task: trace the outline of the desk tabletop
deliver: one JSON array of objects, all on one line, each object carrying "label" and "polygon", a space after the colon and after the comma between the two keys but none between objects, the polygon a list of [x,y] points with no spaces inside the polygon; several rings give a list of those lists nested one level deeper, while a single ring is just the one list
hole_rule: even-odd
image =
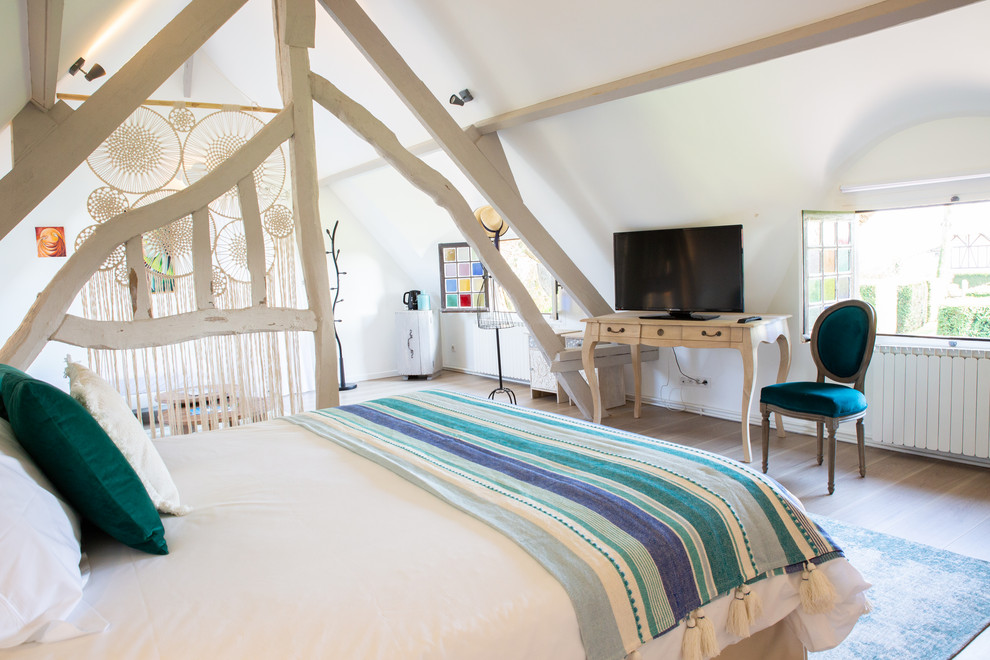
[{"label": "desk tabletop", "polygon": [[[753,326],[765,324],[776,321],[788,319],[792,315],[745,313],[719,313],[718,318],[704,321],[672,318],[642,318],[662,314],[662,312],[636,311],[624,311],[611,314],[581,319],[585,323],[634,323],[644,325],[714,326]],[[742,324],[738,323],[739,319],[749,316],[757,316],[761,318]]]}]

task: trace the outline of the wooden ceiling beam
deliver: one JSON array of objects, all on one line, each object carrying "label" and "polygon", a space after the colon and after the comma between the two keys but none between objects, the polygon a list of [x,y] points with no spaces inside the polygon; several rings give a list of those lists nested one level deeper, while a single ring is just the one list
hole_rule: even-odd
[{"label": "wooden ceiling beam", "polygon": [[4,237],[46,197],[108,137],[139,106],[175,71],[199,49],[208,38],[245,4],[246,0],[195,0],[188,5],[114,75],[109,78],[83,105],[26,151],[0,182],[0,199],[5,200],[0,210],[0,240]]},{"label": "wooden ceiling beam", "polygon": [[553,116],[726,72],[860,36],[978,2],[983,0],[885,0],[863,8],[739,45],[568,94],[495,116],[474,124],[479,133],[486,134]]},{"label": "wooden ceiling beam", "polygon": [[562,285],[575,302],[591,316],[612,313],[612,309],[598,291],[530,211],[514,187],[488,159],[484,153],[453,119],[444,107],[413,71],[355,0],[320,0],[321,4],[412,112],[465,175],[509,224],[533,253]]},{"label": "wooden ceiling beam", "polygon": [[58,63],[60,51],[61,31],[64,0],[27,0],[28,43],[31,89],[31,100],[39,109],[46,111],[53,107],[56,101],[55,95],[58,76]]}]

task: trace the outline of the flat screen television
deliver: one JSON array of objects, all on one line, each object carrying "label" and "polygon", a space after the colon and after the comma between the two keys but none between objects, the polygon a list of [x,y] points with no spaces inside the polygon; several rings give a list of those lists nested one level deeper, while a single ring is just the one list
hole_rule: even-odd
[{"label": "flat screen television", "polygon": [[744,312],[742,224],[688,228],[677,228],[615,233],[613,237],[616,310],[665,312],[647,317],[704,320],[718,317],[704,312]]}]

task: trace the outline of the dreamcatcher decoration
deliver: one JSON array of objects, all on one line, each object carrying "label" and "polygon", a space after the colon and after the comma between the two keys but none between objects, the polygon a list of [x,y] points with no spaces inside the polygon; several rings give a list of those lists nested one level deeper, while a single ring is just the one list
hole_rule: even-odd
[{"label": "dreamcatcher decoration", "polygon": [[[125,249],[124,245],[119,245],[112,250],[110,254],[99,268],[102,271],[108,271],[113,269],[124,260],[125,254]],[[93,233],[97,228],[98,225],[90,225],[81,230],[77,236],[74,245],[77,251]]]},{"label": "dreamcatcher decoration", "polygon": [[[217,234],[214,254],[216,261],[224,273],[233,280],[242,283],[250,283],[251,277],[247,262],[247,244],[243,222],[236,219],[223,226]],[[275,248],[272,240],[267,231],[264,231],[265,265],[266,274],[271,270],[275,262]]]},{"label": "dreamcatcher decoration", "polygon": [[87,210],[95,222],[102,223],[128,210],[129,205],[126,194],[112,187],[107,186],[98,188],[91,193],[87,199]]},{"label": "dreamcatcher decoration", "polygon": [[88,157],[87,162],[94,173],[105,183],[117,191],[131,193],[146,193],[162,187],[174,178],[179,169],[182,153],[179,137],[170,123],[159,114],[145,107],[139,107]]},{"label": "dreamcatcher decoration", "polygon": [[194,113],[185,106],[177,106],[172,109],[168,116],[168,121],[177,132],[187,133],[192,130],[196,122]]},{"label": "dreamcatcher decoration", "polygon": [[282,239],[290,237],[294,231],[294,220],[292,210],[282,204],[273,204],[264,214],[263,221],[263,225],[268,234],[277,239]]},{"label": "dreamcatcher decoration", "polygon": [[[192,216],[188,215],[162,227],[145,233],[142,238],[146,267],[151,275],[158,278],[175,279],[190,275],[193,271],[192,250],[194,226]],[[133,208],[139,208],[161,200],[177,192],[172,189],[162,189],[143,196],[134,202]],[[216,238],[216,232],[213,218],[209,218],[211,250]],[[172,290],[171,285],[165,284],[163,290]],[[153,279],[153,292],[155,288]]]},{"label": "dreamcatcher decoration", "polygon": [[[238,149],[248,142],[264,125],[259,119],[241,111],[224,110],[208,115],[195,124],[185,141],[182,164],[186,180],[190,184],[194,183],[225,161]],[[286,170],[285,156],[280,145],[254,172],[260,212],[264,213],[277,201],[284,186]],[[236,219],[242,217],[236,186],[208,205],[213,212],[227,218]]]},{"label": "dreamcatcher decoration", "polygon": [[[178,344],[146,349],[89,351],[89,363],[123,394],[134,409],[145,410],[152,436],[198,430],[171,426],[168,408],[160,402],[191,388],[216,390],[238,410],[237,421],[215,411],[201,414],[202,429],[260,420],[302,410],[301,341],[296,332],[268,332],[196,339]],[[246,112],[225,110],[204,115],[177,102],[165,116],[141,107],[90,156],[88,164],[105,185],[91,192],[85,206],[96,224],[82,230],[76,240],[77,249],[92,235],[98,225],[130,209],[149,205],[177,192],[178,183],[192,184],[216,168],[263,127],[263,122]],[[270,306],[297,307],[297,266],[295,258],[294,219],[285,184],[287,163],[281,146],[254,171],[264,236],[266,280]],[[194,226],[191,214],[141,236],[146,273],[152,293],[152,317],[158,318],[197,311],[192,262]],[[212,252],[211,289],[216,309],[235,309],[251,306],[250,272],[247,267],[247,247],[236,186],[209,205],[210,247]],[[79,295],[86,319],[127,322],[133,318],[129,281],[131,274],[123,245],[115,248]]]}]

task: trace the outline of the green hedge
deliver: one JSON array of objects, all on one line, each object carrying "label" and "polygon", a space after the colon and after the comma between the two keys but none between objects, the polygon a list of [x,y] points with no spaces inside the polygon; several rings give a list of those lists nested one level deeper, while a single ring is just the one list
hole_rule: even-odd
[{"label": "green hedge", "polygon": [[944,336],[973,337],[990,338],[990,307],[943,307],[939,309],[937,331],[939,335]]},{"label": "green hedge", "polygon": [[970,273],[968,274],[957,274],[953,276],[952,283],[961,286],[963,281],[964,280],[968,281],[970,287],[975,287],[990,283],[990,274],[986,273]]},{"label": "green hedge", "polygon": [[928,320],[928,311],[929,287],[928,283],[917,283],[909,285],[902,285],[897,287],[896,333],[901,334],[907,334],[923,326]]},{"label": "green hedge", "polygon": [[859,294],[861,299],[876,308],[876,287],[873,285],[864,285],[859,288]]}]

